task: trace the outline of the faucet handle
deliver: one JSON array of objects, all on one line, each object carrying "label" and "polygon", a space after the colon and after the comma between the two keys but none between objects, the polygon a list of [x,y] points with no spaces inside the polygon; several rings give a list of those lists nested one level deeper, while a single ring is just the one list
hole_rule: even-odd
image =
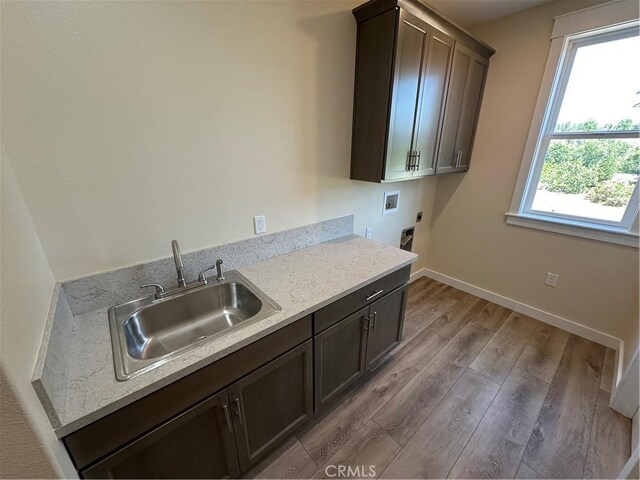
[{"label": "faucet handle", "polygon": [[155,288],[155,298],[159,299],[165,292],[165,291],[164,287],[160,284],[154,283],[150,283],[148,284],[143,284],[139,286],[140,288],[153,287]]},{"label": "faucet handle", "polygon": [[198,280],[201,282],[206,284],[207,283],[206,274],[207,271],[212,270],[216,268],[216,265],[210,265],[201,270],[198,276]]}]

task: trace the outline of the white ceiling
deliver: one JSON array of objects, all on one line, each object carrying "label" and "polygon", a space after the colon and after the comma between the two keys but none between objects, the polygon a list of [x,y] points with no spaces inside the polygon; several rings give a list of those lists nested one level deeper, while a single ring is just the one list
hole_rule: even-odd
[{"label": "white ceiling", "polygon": [[467,28],[492,20],[534,7],[555,0],[426,0],[425,2],[433,7],[446,17],[462,26]]}]

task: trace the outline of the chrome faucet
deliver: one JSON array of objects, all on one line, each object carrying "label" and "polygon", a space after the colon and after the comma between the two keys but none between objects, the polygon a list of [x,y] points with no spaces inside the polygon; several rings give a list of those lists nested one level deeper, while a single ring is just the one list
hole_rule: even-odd
[{"label": "chrome faucet", "polygon": [[181,255],[180,249],[177,241],[172,239],[171,246],[172,244],[173,255],[177,273],[177,281],[179,287],[186,287],[186,281],[184,275],[184,266]]},{"label": "chrome faucet", "polygon": [[184,274],[184,266],[178,242],[173,239],[171,243],[172,246],[174,261],[176,269],[178,286],[169,290],[165,290],[161,284],[151,283],[140,285],[140,288],[154,287],[156,291],[154,297],[157,299],[161,299],[181,293],[185,291],[207,285],[206,273],[210,270],[217,269],[216,281],[221,282],[225,280],[222,268],[223,261],[220,259],[217,260],[215,265],[211,265],[201,270],[198,276],[198,281],[187,284]]}]

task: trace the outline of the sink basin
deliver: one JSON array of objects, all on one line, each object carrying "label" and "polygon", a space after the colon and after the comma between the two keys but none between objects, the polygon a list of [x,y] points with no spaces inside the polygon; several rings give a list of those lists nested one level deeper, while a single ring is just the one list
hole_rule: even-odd
[{"label": "sink basin", "polygon": [[236,271],[226,272],[226,278],[221,283],[212,278],[207,285],[190,289],[162,299],[155,299],[153,295],[109,308],[109,317],[117,380],[125,380],[159,366],[176,356],[210,341],[237,328],[267,317],[281,308]]}]

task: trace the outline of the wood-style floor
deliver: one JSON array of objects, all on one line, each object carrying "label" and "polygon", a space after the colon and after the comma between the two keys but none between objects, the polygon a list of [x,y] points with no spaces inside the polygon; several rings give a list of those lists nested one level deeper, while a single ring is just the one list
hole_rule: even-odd
[{"label": "wood-style floor", "polygon": [[[314,420],[278,450],[247,474],[253,478],[342,478],[358,476],[370,478],[615,478],[630,455],[631,421],[608,408],[613,373],[614,351],[433,280],[421,278],[410,286],[403,342],[380,368],[353,388],[329,411]],[[337,465],[351,466],[338,475]]]}]

